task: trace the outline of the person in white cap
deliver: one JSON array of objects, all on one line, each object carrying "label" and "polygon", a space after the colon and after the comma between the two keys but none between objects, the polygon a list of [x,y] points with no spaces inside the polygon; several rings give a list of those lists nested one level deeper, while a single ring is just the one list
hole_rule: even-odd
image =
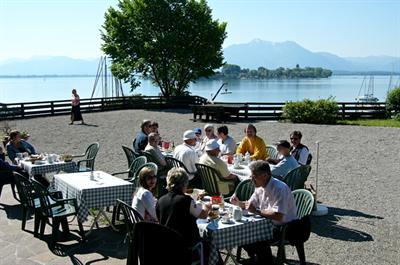
[{"label": "person in white cap", "polygon": [[206,124],[204,127],[205,135],[206,136],[203,138],[200,146],[200,150],[201,152],[205,151],[205,147],[207,142],[212,139],[218,139],[218,138],[215,134],[214,129],[214,125],[212,124]]},{"label": "person in white cap", "polygon": [[189,179],[189,183],[190,187],[197,186],[199,185],[195,185],[196,181],[200,177],[195,177],[196,171],[197,171],[195,165],[199,160],[198,156],[194,148],[196,144],[196,136],[194,130],[186,130],[183,135],[183,141],[185,142],[175,148],[173,157],[183,162],[186,167],[188,171]]},{"label": "person in white cap", "polygon": [[218,185],[219,189],[222,194],[230,194],[235,188],[236,184],[238,184],[239,180],[237,176],[229,171],[226,163],[218,157],[220,151],[218,142],[215,138],[207,142],[205,148],[205,152],[200,158],[199,163],[209,166],[217,170],[221,175],[224,179],[233,180],[232,182],[226,182],[218,181]]}]

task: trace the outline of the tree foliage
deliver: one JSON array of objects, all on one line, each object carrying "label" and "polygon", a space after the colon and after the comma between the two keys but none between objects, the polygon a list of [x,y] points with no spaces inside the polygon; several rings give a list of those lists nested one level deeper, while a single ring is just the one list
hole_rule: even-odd
[{"label": "tree foliage", "polygon": [[332,76],[332,71],[328,69],[324,69],[319,67],[310,67],[300,68],[298,63],[295,68],[286,68],[280,67],[274,70],[271,70],[264,67],[260,67],[256,70],[245,69],[247,68],[241,69],[239,65],[229,64],[225,64],[222,68],[221,72],[216,74],[213,78],[245,79],[264,79],[281,78],[285,79],[304,78],[324,78]]},{"label": "tree foliage", "polygon": [[214,70],[222,66],[223,62],[222,44],[226,36],[226,24],[212,19],[211,10],[207,5],[205,0],[120,0],[117,8],[110,7],[105,15],[105,20],[102,32],[102,50],[113,59],[111,69],[114,75],[121,79],[131,82],[132,89],[140,84],[137,78],[138,74],[150,78],[155,84],[159,86],[162,94],[167,97],[174,95],[184,95],[190,82],[202,77],[208,77],[214,74]]},{"label": "tree foliage", "polygon": [[387,96],[386,103],[386,107],[389,113],[392,114],[394,111],[395,115],[396,113],[400,113],[400,87],[399,87],[390,91]]}]

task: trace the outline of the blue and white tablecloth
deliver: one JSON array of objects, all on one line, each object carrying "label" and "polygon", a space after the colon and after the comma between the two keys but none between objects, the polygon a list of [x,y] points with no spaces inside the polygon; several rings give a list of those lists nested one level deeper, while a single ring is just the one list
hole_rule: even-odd
[{"label": "blue and white tablecloth", "polygon": [[274,226],[271,220],[265,218],[243,217],[242,221],[231,224],[223,224],[221,221],[207,222],[207,220],[198,220],[197,222],[200,233],[202,237],[207,237],[210,239],[211,247],[209,262],[210,265],[215,265],[218,261],[218,251],[224,249],[230,250],[235,247],[243,245],[273,239],[273,230]]},{"label": "blue and white tablecloth", "polygon": [[65,174],[59,174],[54,176],[54,183],[55,189],[61,191],[63,195],[63,198],[76,198],[78,205],[78,219],[82,222],[86,221],[89,214],[89,208],[95,208],[100,209],[108,206],[112,206],[116,205],[117,198],[131,205],[132,197],[134,186],[132,183],[123,180],[101,171],[93,171],[94,179],[92,180],[90,176],[92,172],[88,172]]},{"label": "blue and white tablecloth", "polygon": [[38,164],[38,161],[34,164],[30,161],[21,160],[20,164],[26,172],[28,172],[30,176],[46,174],[47,173],[57,173],[61,171],[70,172],[75,172],[77,171],[77,167],[76,162],[72,161],[68,162],[61,161],[59,162],[49,163],[46,161],[39,162],[44,164]]}]

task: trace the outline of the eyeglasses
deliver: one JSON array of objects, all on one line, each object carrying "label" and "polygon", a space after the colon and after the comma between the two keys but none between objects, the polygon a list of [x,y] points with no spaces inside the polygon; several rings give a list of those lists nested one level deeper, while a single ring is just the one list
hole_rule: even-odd
[{"label": "eyeglasses", "polygon": [[290,138],[290,140],[299,140],[299,138]]},{"label": "eyeglasses", "polygon": [[211,130],[213,129],[207,129],[204,131],[209,132],[213,131]]}]

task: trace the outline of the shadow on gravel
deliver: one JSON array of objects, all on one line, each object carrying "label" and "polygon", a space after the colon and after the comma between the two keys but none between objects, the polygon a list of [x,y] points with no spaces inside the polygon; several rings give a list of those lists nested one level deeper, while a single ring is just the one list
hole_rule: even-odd
[{"label": "shadow on gravel", "polygon": [[77,125],[89,127],[97,127],[99,126],[95,124],[91,124],[86,123],[82,124],[75,124]]},{"label": "shadow on gravel", "polygon": [[[373,241],[373,237],[369,234],[355,229],[345,227],[337,224],[341,217],[358,217],[370,219],[383,219],[383,217],[366,214],[355,210],[351,210],[332,207],[329,207],[329,213],[328,215],[315,218],[312,218],[312,232],[320,236],[339,240],[356,242]],[[373,220],[371,221],[363,221],[363,223],[368,223],[373,225]]]},{"label": "shadow on gravel", "polygon": [[[1,207],[0,210],[4,210],[6,214],[8,219],[13,219],[22,220],[22,209],[20,204],[14,205],[8,205],[1,203],[0,204]],[[28,215],[28,219],[29,219],[31,215],[29,213]]]},{"label": "shadow on gravel", "polygon": [[[120,259],[126,259],[128,250],[128,243],[124,242],[125,234],[122,228],[122,232],[115,232],[108,227],[94,229],[86,239],[88,240],[83,243],[79,241],[81,239],[77,236],[78,230],[71,230],[71,234],[67,238],[61,239],[53,246],[50,244],[51,240],[51,234],[46,234],[43,239],[48,245],[53,254],[62,257],[69,257],[72,264],[77,265],[85,264],[87,265],[101,261],[108,260],[110,257]],[[84,263],[75,256],[78,255],[93,254],[94,253],[99,254],[92,260],[84,259]]]}]

